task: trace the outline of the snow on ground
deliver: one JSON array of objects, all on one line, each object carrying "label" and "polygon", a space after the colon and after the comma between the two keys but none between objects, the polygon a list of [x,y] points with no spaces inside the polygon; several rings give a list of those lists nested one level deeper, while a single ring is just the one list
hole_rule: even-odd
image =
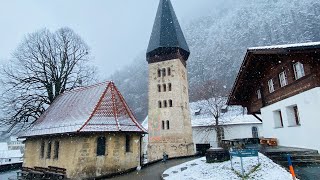
[{"label": "snow on ground", "polygon": [[[174,167],[168,169],[162,174],[167,174],[163,176],[165,180],[204,180],[208,179],[221,180],[241,180],[242,178],[237,175],[236,171],[241,174],[240,158],[233,158],[233,164],[234,170],[231,169],[231,165],[230,161],[226,161],[221,163],[206,163],[205,157],[203,157],[198,159],[184,163]],[[243,158],[243,162],[245,171],[245,173],[250,175],[245,179],[260,180],[288,180],[292,179],[291,174],[283,168],[265,156],[259,153],[260,161],[261,165],[254,172],[250,173],[258,163],[257,161],[257,157]],[[164,176],[169,175],[168,178]]]}]

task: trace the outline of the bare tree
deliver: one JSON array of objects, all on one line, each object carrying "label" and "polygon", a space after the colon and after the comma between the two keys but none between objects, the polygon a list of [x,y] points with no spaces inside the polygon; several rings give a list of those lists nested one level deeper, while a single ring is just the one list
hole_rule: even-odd
[{"label": "bare tree", "polygon": [[223,84],[217,81],[211,80],[209,80],[205,82],[204,81],[203,85],[198,87],[198,94],[200,101],[198,101],[198,107],[203,113],[211,115],[213,119],[212,127],[209,127],[214,129],[216,133],[216,137],[218,144],[219,147],[221,147],[221,143],[224,135],[224,130],[222,126],[221,119],[221,117],[225,114],[227,107],[226,103],[227,99],[226,97],[225,88]]},{"label": "bare tree", "polygon": [[13,54],[13,58],[10,63],[2,67],[1,72],[1,82],[4,89],[2,96],[2,109],[6,115],[2,120],[2,124],[10,125],[9,132],[16,124],[32,124],[58,96],[65,91],[90,82],[93,80],[95,69],[89,64],[89,48],[79,35],[69,28],[61,28],[55,32],[51,32],[46,29],[27,35]]}]

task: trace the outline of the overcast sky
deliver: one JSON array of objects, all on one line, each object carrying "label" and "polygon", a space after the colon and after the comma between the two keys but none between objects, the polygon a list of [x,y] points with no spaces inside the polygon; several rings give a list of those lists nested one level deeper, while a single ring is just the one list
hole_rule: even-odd
[{"label": "overcast sky", "polygon": [[[81,36],[90,47],[93,58],[93,62],[98,68],[101,78],[106,78],[113,72],[125,65],[130,64],[138,54],[144,51],[147,47],[159,1],[160,0],[50,0],[0,0],[0,62],[3,63],[10,59],[12,53],[26,34],[31,33],[43,28],[47,28],[53,31],[61,27],[68,26]],[[211,11],[212,7],[208,7],[209,2],[214,0],[171,0],[181,25],[185,27],[189,20]]]}]

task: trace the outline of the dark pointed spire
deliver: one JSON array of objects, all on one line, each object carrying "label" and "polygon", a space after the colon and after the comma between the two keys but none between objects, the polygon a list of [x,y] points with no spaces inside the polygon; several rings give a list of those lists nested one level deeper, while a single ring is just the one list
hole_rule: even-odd
[{"label": "dark pointed spire", "polygon": [[148,63],[156,62],[178,58],[185,61],[188,59],[190,53],[189,48],[186,41],[173,8],[170,0],[160,0],[158,9],[153,28],[148,47],[147,52],[147,59]]}]

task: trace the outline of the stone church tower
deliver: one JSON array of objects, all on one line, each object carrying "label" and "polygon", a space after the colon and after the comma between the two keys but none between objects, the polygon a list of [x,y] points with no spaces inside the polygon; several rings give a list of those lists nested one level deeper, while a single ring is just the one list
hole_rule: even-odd
[{"label": "stone church tower", "polygon": [[148,96],[149,100],[148,119],[149,144],[148,145],[148,159],[151,161],[162,159],[164,153],[168,154],[169,158],[176,157],[186,156],[194,154],[194,147],[192,137],[192,129],[189,108],[188,82],[187,77],[186,62],[190,54],[189,49],[171,3],[170,0],[161,0],[159,5],[146,55],[149,66],[149,92]]}]

